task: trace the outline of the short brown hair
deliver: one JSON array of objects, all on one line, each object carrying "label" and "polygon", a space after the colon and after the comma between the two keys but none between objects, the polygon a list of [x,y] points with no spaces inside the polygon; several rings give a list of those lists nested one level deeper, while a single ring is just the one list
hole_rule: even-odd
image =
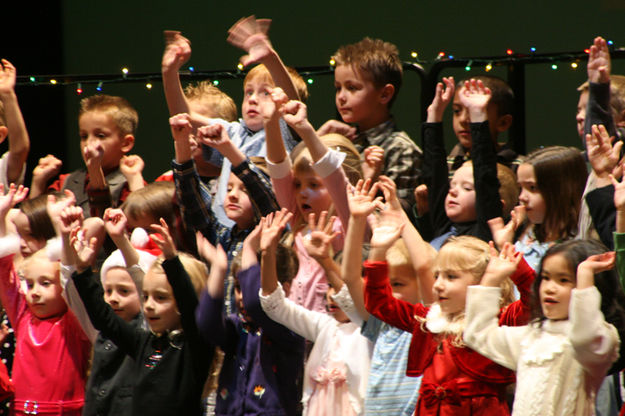
[{"label": "short brown hair", "polygon": [[[294,68],[286,67],[290,77],[299,96],[299,100],[305,103],[307,100],[309,95],[306,83],[300,75]],[[275,84],[268,70],[263,64],[259,64],[249,71],[244,79],[244,88],[247,83],[254,79],[258,78],[274,86]]]},{"label": "short brown hair", "polygon": [[545,217],[543,223],[534,225],[534,230],[537,238],[540,242],[567,239],[572,237],[576,234],[581,202],[587,179],[587,170],[586,163],[579,149],[573,147],[551,146],[535,150],[530,153],[524,162],[533,167],[537,186],[545,202]]},{"label": "short brown hair", "polygon": [[[497,177],[500,184],[499,191],[500,197],[504,202],[504,207],[507,211],[511,211],[518,203],[519,192],[519,188],[516,176],[513,170],[503,164],[497,163]],[[503,218],[509,218],[509,212],[503,212]]]},{"label": "short brown hair", "polygon": [[387,84],[393,85],[395,91],[393,96],[389,102],[390,107],[396,96],[402,84],[403,76],[403,67],[399,55],[397,47],[393,44],[379,39],[373,39],[366,37],[357,43],[341,46],[332,57],[337,65],[352,65],[369,78],[378,89]]},{"label": "short brown hair", "polygon": [[[48,240],[56,236],[56,233],[47,211],[47,204],[48,194],[46,193],[31,199],[24,200],[20,205],[20,211],[26,215],[31,231],[32,237],[38,240]],[[57,191],[49,193],[56,196],[57,200],[65,199],[67,197],[64,193]]]},{"label": "short brown hair", "polygon": [[195,100],[200,101],[208,107],[212,113],[211,118],[219,118],[231,122],[237,120],[237,108],[233,99],[225,93],[216,87],[209,81],[205,80],[187,85],[183,92],[188,100]]},{"label": "short brown hair", "polygon": [[119,96],[101,95],[94,95],[80,100],[79,118],[84,114],[88,112],[101,112],[110,116],[122,135],[135,134],[138,124],[138,113],[127,100]]},{"label": "short brown hair", "polygon": [[166,181],[160,181],[151,183],[144,187],[136,190],[130,193],[124,202],[121,207],[127,217],[135,219],[147,214],[152,216],[156,219],[163,218],[170,228],[175,227],[176,219],[175,207],[173,202],[175,191],[175,186],[172,182]]}]

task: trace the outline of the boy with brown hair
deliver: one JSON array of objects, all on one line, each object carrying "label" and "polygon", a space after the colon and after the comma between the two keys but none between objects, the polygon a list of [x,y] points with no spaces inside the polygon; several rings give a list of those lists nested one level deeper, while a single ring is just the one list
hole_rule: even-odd
[{"label": "boy with brown hair", "polygon": [[30,144],[29,138],[15,92],[16,74],[16,68],[7,60],[2,58],[0,68],[0,144],[8,137],[9,150],[0,157],[0,183],[4,185],[4,189],[8,191],[10,183],[21,184],[24,179],[26,160],[29,152]]},{"label": "boy with brown hair", "polygon": [[[130,191],[125,178],[120,169],[120,161],[134,146],[136,129],[138,124],[138,113],[125,98],[117,96],[95,95],[81,100],[78,118],[81,152],[86,168],[62,175],[47,188],[53,190],[71,190],[76,198],[76,205],[82,207],[85,217],[102,217],[105,209],[123,202]],[[30,198],[45,192],[47,182],[58,173],[60,165],[51,167],[47,165],[34,168]]]},{"label": "boy with brown hair", "polygon": [[[333,132],[342,134],[351,139],[364,159],[363,167],[372,167],[373,172],[366,175],[375,181],[380,174],[388,176],[396,183],[398,196],[404,209],[408,210],[414,203],[413,189],[418,185],[421,174],[422,151],[405,132],[398,130],[390,112],[390,108],[402,84],[403,70],[396,46],[388,42],[367,37],[356,43],[340,47],[332,58],[336,64],[335,71],[336,107],[344,122],[356,124],[358,128],[358,135],[352,127],[334,120],[325,123],[317,133],[321,135]],[[379,159],[383,149],[383,158],[376,168],[371,158]]]},{"label": "boy with brown hair", "polygon": [[[229,30],[228,42],[248,52],[240,59],[243,65],[261,63],[247,74],[244,80],[244,96],[242,106],[242,118],[237,122],[228,123],[224,120],[204,117],[192,110],[182,91],[178,71],[188,60],[191,54],[190,42],[178,32],[166,31],[166,47],[163,55],[162,64],[163,83],[168,106],[171,116],[182,113],[189,113],[194,128],[204,125],[217,123],[224,126],[232,142],[247,156],[265,156],[266,152],[265,135],[260,107],[266,101],[271,99],[267,89],[276,86],[282,88],[290,99],[299,100],[300,96],[294,80],[296,72],[289,72],[272,46],[267,35],[271,20],[259,19],[251,16],[240,20]],[[230,176],[231,164],[218,153],[207,147],[203,147],[205,159],[214,165],[222,167],[213,208],[220,221],[228,225],[234,225],[226,216],[221,204],[225,197],[227,181]],[[296,140],[286,124],[281,119],[280,126],[283,139],[288,150],[294,147]],[[182,167],[173,164],[174,172]],[[298,85],[306,87],[303,79]]]}]

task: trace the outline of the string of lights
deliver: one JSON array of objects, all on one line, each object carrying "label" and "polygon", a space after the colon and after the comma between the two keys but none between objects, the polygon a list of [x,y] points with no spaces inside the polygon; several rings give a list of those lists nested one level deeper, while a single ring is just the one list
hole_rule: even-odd
[{"label": "string of lights", "polygon": [[[579,52],[538,53],[536,47],[531,47],[528,52],[516,52],[510,48],[505,51],[505,55],[495,56],[458,58],[444,51],[439,52],[433,60],[421,60],[417,51],[411,51],[409,61],[404,62],[404,68],[422,71],[424,66],[435,67],[464,67],[465,71],[481,70],[488,72],[497,66],[537,64],[545,63],[553,70],[559,70],[564,63],[572,70],[576,70],[581,62],[586,61],[589,53],[589,49]],[[37,87],[44,86],[73,86],[77,94],[82,94],[85,86],[94,86],[97,92],[102,92],[107,85],[125,83],[142,83],[147,90],[151,90],[155,82],[162,82],[161,73],[132,73],[128,67],[123,67],[119,73],[111,74],[40,75],[25,75],[17,77],[17,85]],[[180,71],[180,79],[187,81],[202,79],[210,79],[216,86],[223,80],[244,78],[247,72],[240,63],[234,70],[197,70],[192,65]],[[335,64],[334,60],[330,60],[327,66],[295,67],[308,84],[313,84],[317,77],[333,73]],[[613,58],[625,58],[625,48],[615,48],[611,39],[608,43]]]}]

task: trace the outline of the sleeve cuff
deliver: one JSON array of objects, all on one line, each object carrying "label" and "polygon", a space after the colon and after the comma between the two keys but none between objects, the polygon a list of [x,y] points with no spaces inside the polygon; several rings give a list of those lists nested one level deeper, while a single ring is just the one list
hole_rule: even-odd
[{"label": "sleeve cuff", "polygon": [[323,157],[313,164],[313,168],[318,175],[323,178],[327,177],[339,168],[342,164],[346,157],[346,154],[337,150],[329,149]]},{"label": "sleeve cuff", "polygon": [[267,163],[267,167],[271,177],[274,178],[279,179],[283,178],[287,176],[291,173],[291,161],[288,155],[283,162],[274,163],[266,159]]},{"label": "sleeve cuff", "polygon": [[259,289],[259,296],[263,310],[269,315],[272,312],[279,308],[284,301],[285,296],[284,292],[280,283],[278,283],[278,287],[270,294],[265,296],[262,289],[263,288]]}]

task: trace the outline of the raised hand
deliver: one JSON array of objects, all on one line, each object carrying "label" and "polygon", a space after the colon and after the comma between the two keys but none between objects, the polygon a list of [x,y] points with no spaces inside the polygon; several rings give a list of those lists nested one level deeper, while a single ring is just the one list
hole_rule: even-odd
[{"label": "raised hand", "polygon": [[281,211],[277,211],[268,215],[261,220],[261,227],[260,250],[265,251],[271,249],[275,249],[286,226],[292,218],[293,214],[283,208]]},{"label": "raised hand", "polygon": [[83,230],[79,227],[72,230],[70,236],[70,249],[72,252],[72,256],[76,262],[76,268],[79,273],[84,271],[89,268],[94,264],[96,257],[97,238],[93,237],[88,241],[86,241]]},{"label": "raised hand", "polygon": [[291,127],[296,130],[300,130],[301,128],[306,127],[309,123],[307,116],[307,108],[305,104],[300,101],[289,101],[280,107],[280,112],[283,118],[287,124]]},{"label": "raised hand", "polygon": [[198,129],[196,138],[202,143],[206,145],[217,149],[218,150],[225,145],[230,145],[231,143],[230,138],[225,128],[220,124],[210,124],[212,125],[203,126]]},{"label": "raised hand", "polygon": [[414,189],[414,193],[415,203],[418,215],[422,216],[429,212],[428,191],[427,185],[421,184]]},{"label": "raised hand", "polygon": [[444,111],[453,98],[455,91],[455,82],[453,77],[443,77],[441,82],[437,83],[434,98],[427,110],[427,122],[442,122]]},{"label": "raised hand", "polygon": [[113,240],[124,237],[127,227],[128,222],[123,210],[116,208],[109,208],[104,211],[103,219],[106,231]]},{"label": "raised hand", "polygon": [[20,202],[24,200],[28,194],[28,189],[22,185],[16,187],[14,183],[10,184],[9,189],[6,195],[4,193],[4,185],[0,183],[0,236],[4,236],[6,233],[6,217],[10,209]]},{"label": "raised hand", "polygon": [[577,283],[576,285],[577,289],[584,289],[594,285],[595,275],[601,272],[612,269],[614,267],[616,260],[616,253],[613,251],[590,256],[578,265],[577,270]]},{"label": "raised hand", "polygon": [[260,248],[261,226],[259,223],[248,235],[245,239],[243,245],[241,261],[241,270],[245,270],[258,263],[258,252]]},{"label": "raised hand", "polygon": [[357,135],[357,129],[350,125],[338,120],[327,120],[316,132],[319,137],[327,134],[334,133],[342,135],[351,140],[355,139]]},{"label": "raised hand", "polygon": [[468,108],[471,113],[475,111],[486,112],[486,108],[491,97],[491,92],[489,88],[485,86],[481,80],[472,79],[465,82],[463,89],[459,92],[459,98],[462,105]]},{"label": "raised hand", "polygon": [[215,267],[219,267],[223,271],[227,270],[228,262],[227,255],[219,243],[215,248],[198,230],[196,233],[196,242],[198,253],[207,263],[211,265],[211,268]]},{"label": "raised hand", "polygon": [[180,113],[182,114],[177,114],[169,118],[170,127],[172,132],[172,135],[175,141],[183,140],[188,142],[190,136],[192,131],[192,128],[190,116],[186,113]]},{"label": "raised hand", "polygon": [[72,230],[82,227],[84,218],[82,208],[75,206],[68,206],[61,211],[60,216],[60,231],[62,235],[70,235]]},{"label": "raised hand", "polygon": [[373,221],[372,228],[372,236],[370,241],[371,249],[377,251],[386,252],[401,235],[404,225],[404,224],[400,217],[391,212],[382,211],[381,215]]},{"label": "raised hand", "polygon": [[381,210],[385,207],[381,200],[381,197],[376,197],[379,185],[376,183],[372,185],[371,179],[367,179],[366,181],[360,180],[357,183],[355,187],[348,185],[346,190],[350,212],[350,215],[355,218],[362,218],[367,216],[373,212],[376,208]]},{"label": "raised hand", "polygon": [[16,69],[7,59],[2,59],[0,69],[0,97],[14,93],[14,91],[16,80]]},{"label": "raised hand", "polygon": [[83,157],[86,164],[87,168],[96,168],[101,167],[104,154],[104,149],[103,145],[99,142],[90,142],[83,147]]},{"label": "raised hand", "polygon": [[267,88],[267,92],[270,94],[271,100],[261,100],[259,104],[259,109],[262,117],[265,122],[277,119],[281,115],[280,108],[289,101],[289,99],[285,92],[279,87],[273,88]]},{"label": "raised hand", "polygon": [[145,163],[141,157],[137,155],[125,155],[120,161],[120,170],[125,177],[127,177],[141,174],[145,166]]},{"label": "raised hand", "polygon": [[619,140],[612,146],[613,137],[610,137],[604,125],[592,125],[592,134],[586,134],[586,145],[588,158],[595,173],[598,177],[605,177],[613,172],[619,161],[623,142]]},{"label": "raised hand", "polygon": [[333,231],[333,225],[336,218],[337,217],[331,216],[328,221],[327,215],[327,211],[322,211],[317,222],[315,222],[315,214],[310,212],[308,219],[309,232],[304,238],[304,246],[308,254],[315,259],[319,261],[329,258],[331,255],[331,243],[339,234],[339,232]]},{"label": "raised hand", "polygon": [[503,281],[514,273],[522,257],[522,253],[516,252],[514,246],[506,241],[499,253],[498,253],[493,242],[489,242],[490,248],[490,259],[484,274],[481,280],[481,285],[486,286],[493,286],[498,287]]},{"label": "raised hand", "polygon": [[362,163],[363,175],[364,179],[370,179],[375,180],[380,173],[384,163],[384,149],[379,146],[373,145],[366,148],[364,152],[364,162]]},{"label": "raised hand", "polygon": [[188,39],[181,35],[181,32],[166,30],[164,32],[165,44],[165,48],[162,59],[162,72],[176,72],[191,58],[191,43]]},{"label": "raised hand", "polygon": [[177,255],[177,251],[172,237],[169,231],[168,225],[163,218],[160,218],[160,224],[150,224],[151,229],[157,232],[159,234],[152,234],[152,238],[163,253],[164,257],[169,260],[173,258]]},{"label": "raised hand", "polygon": [[403,210],[401,204],[397,195],[397,188],[395,183],[392,179],[385,175],[381,175],[378,180],[378,183],[384,195],[385,203],[384,207],[388,215],[388,211],[392,212],[396,215],[403,214]]},{"label": "raised hand", "polygon": [[514,208],[511,212],[511,220],[506,224],[504,224],[503,218],[499,217],[488,220],[488,224],[495,243],[497,247],[502,248],[505,243],[513,243],[514,235],[519,226],[525,221],[526,207],[519,205]]},{"label": "raised hand", "polygon": [[256,19],[254,15],[240,19],[228,31],[228,36],[227,41],[233,45],[246,51],[248,53],[240,58],[240,62],[245,66],[262,61],[273,53],[273,49],[267,35],[271,21],[270,19]]},{"label": "raised hand", "polygon": [[44,157],[40,158],[38,164],[33,171],[33,177],[32,181],[37,182],[44,185],[51,179],[59,174],[62,166],[62,161],[50,154],[49,154]]},{"label": "raised hand", "polygon": [[76,200],[74,195],[70,190],[65,190],[65,198],[58,198],[53,195],[48,195],[46,209],[52,223],[57,233],[61,233],[62,223],[61,217],[61,213],[67,208],[75,205]]},{"label": "raised hand", "polygon": [[599,36],[594,39],[593,43],[589,49],[588,62],[587,66],[588,80],[595,83],[607,83],[610,81],[611,65],[611,61],[609,49],[606,40]]}]

